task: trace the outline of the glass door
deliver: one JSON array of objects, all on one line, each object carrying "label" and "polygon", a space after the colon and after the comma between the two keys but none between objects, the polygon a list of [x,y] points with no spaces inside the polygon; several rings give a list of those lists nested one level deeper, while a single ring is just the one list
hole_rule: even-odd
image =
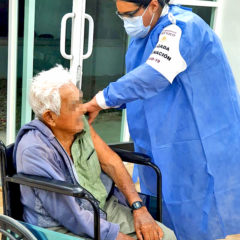
[{"label": "glass door", "polygon": [[[83,77],[82,88],[84,95],[84,100],[88,101],[99,91],[106,87],[110,82],[115,81],[125,74],[125,54],[127,46],[127,37],[124,30],[122,21],[115,15],[116,10],[115,1],[95,0],[87,0],[86,5],[86,12],[92,16],[95,24],[94,37],[94,44],[92,56],[83,62]],[[120,142],[122,130],[125,123],[123,111],[120,110],[110,109],[101,111],[99,115],[93,124],[94,127],[100,136],[108,143]],[[88,46],[87,42],[88,34],[88,27],[85,27],[85,51],[87,51]],[[122,122],[122,117],[123,119],[123,125]]]},{"label": "glass door", "polygon": [[[115,81],[125,73],[125,55],[127,42],[127,38],[122,25],[122,21],[115,14],[116,9],[114,1],[88,0],[87,2],[78,0],[69,1],[61,0],[50,2],[46,0],[36,0],[34,58],[34,65],[33,63],[34,74],[52,67],[58,63],[70,69],[76,82],[78,87],[82,89],[84,94],[84,102],[89,101],[98,91],[103,89],[110,81]],[[119,142],[120,140],[122,126],[126,125],[126,121],[122,120],[122,111],[111,109],[102,111],[93,124],[94,127],[101,137],[108,143]]]}]

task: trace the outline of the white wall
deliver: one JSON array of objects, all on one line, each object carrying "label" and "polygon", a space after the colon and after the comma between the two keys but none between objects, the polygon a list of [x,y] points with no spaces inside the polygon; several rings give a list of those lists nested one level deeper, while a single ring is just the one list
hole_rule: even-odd
[{"label": "white wall", "polygon": [[240,90],[240,10],[239,12],[240,6],[240,0],[222,0],[223,7],[220,14],[220,18],[218,22],[217,23],[217,32],[221,39],[226,53],[228,57],[231,66],[237,83]]}]

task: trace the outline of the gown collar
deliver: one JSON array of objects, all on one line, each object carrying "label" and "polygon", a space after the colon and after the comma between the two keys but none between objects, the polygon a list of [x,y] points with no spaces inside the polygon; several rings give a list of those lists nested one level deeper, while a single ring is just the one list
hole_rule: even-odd
[{"label": "gown collar", "polygon": [[169,12],[169,8],[168,4],[165,4],[165,6],[163,8],[160,18],[166,16]]}]

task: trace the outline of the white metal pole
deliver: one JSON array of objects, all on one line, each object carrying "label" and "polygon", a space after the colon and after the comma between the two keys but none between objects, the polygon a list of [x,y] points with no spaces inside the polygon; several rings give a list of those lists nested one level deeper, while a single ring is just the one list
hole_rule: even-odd
[{"label": "white metal pole", "polygon": [[73,78],[73,79],[77,84],[78,82],[78,86],[81,90],[82,82],[82,73],[83,63],[82,65],[83,59],[84,38],[85,18],[85,16],[86,0],[80,0],[82,1],[77,0],[73,0],[73,6],[72,10],[75,15],[75,17],[72,23],[72,27],[71,48],[71,55],[74,57],[71,59],[70,66],[70,70],[72,74]]},{"label": "white metal pole", "polygon": [[[130,136],[128,124],[127,119],[127,109],[123,109],[125,110],[122,110],[122,118],[121,127],[120,142],[129,142],[130,140]],[[128,35],[127,40],[127,45],[126,52],[127,50],[128,46],[130,42],[130,38]]]},{"label": "white metal pole", "polygon": [[218,8],[216,8],[215,13],[213,28],[216,33],[220,38],[222,34],[222,20],[223,16],[224,2],[223,0],[219,0],[217,1],[218,5]]},{"label": "white metal pole", "polygon": [[7,145],[14,142],[15,141],[16,121],[16,94],[17,66],[17,50],[18,28],[18,0],[9,0],[9,17],[8,24],[9,22],[8,41],[8,60],[7,91],[7,126],[6,143]]},{"label": "white metal pole", "polygon": [[127,109],[124,109],[122,112],[122,120],[121,129],[120,142],[129,142],[130,138],[130,136],[127,120]]},{"label": "white metal pole", "polygon": [[35,15],[35,0],[25,0],[24,21],[24,37],[23,58],[23,64],[22,85],[22,103],[21,110],[22,108],[21,115],[21,126],[22,126],[28,122],[30,122],[32,118],[32,110],[28,101],[29,90],[30,88],[31,79],[33,75],[33,66],[34,44],[34,37]]}]

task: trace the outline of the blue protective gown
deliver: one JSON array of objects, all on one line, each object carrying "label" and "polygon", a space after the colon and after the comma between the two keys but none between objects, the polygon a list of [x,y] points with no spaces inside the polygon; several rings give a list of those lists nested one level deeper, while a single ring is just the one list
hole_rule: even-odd
[{"label": "blue protective gown", "polygon": [[[117,81],[110,84],[103,92],[107,106],[117,106],[126,104],[130,134],[135,144],[135,150],[150,155],[154,163],[158,165],[162,172],[163,180],[163,199],[164,209],[163,222],[174,230],[179,240],[211,240],[223,237],[227,234],[233,234],[240,233],[240,124],[239,97],[233,75],[219,39],[207,24],[195,14],[178,6],[170,6],[168,15],[161,17],[149,35],[142,39],[132,39],[126,56],[127,74]],[[155,194],[155,178],[153,172],[145,167],[138,167],[142,192]],[[176,45],[166,39],[177,34],[167,27],[175,25],[171,19],[175,19],[179,38]],[[184,61],[177,56],[179,52]],[[177,51],[171,52],[172,47]],[[169,17],[171,13],[174,17]]]}]

